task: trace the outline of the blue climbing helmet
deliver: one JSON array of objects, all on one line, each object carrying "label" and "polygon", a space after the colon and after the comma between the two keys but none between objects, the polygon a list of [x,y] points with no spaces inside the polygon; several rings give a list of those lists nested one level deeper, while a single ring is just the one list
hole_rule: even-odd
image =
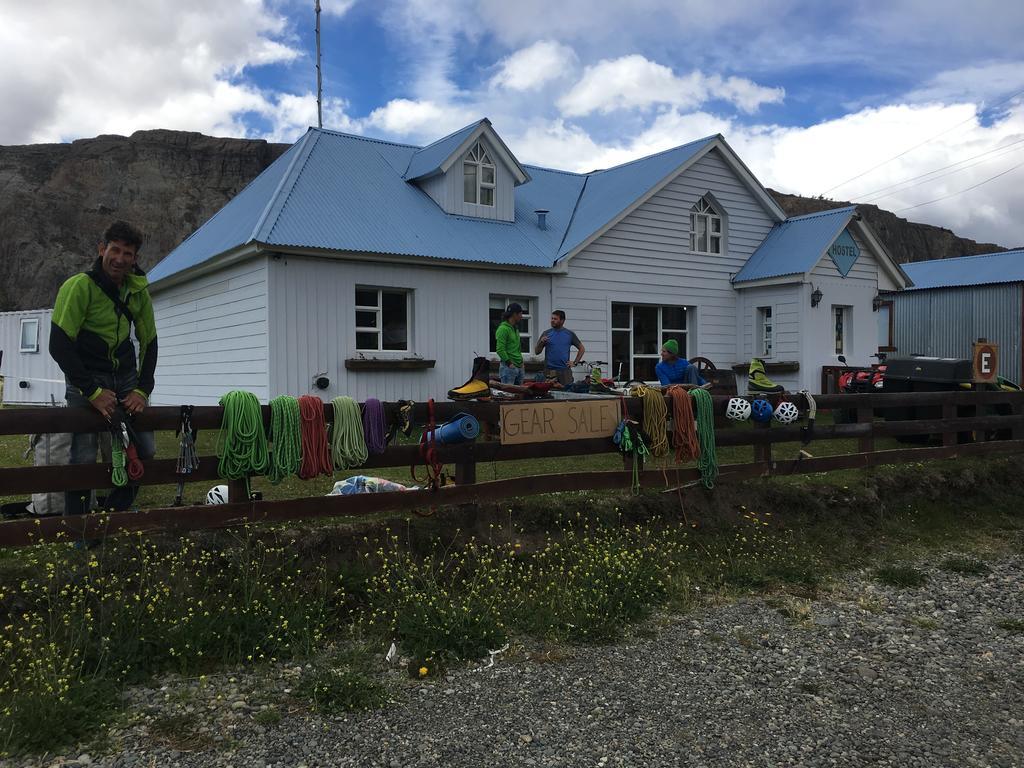
[{"label": "blue climbing helmet", "polygon": [[761,398],[757,398],[751,403],[752,419],[757,422],[766,423],[771,421],[773,413],[773,409],[771,404],[767,399]]}]

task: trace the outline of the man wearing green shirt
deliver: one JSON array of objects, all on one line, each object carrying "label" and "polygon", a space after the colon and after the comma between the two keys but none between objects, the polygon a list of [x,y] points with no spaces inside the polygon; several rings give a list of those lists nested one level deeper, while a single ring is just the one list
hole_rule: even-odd
[{"label": "man wearing green shirt", "polygon": [[[117,408],[130,418],[144,411],[154,386],[154,376],[157,360],[157,334],[147,279],[135,262],[143,237],[128,223],[116,222],[107,229],[98,247],[98,257],[90,270],[71,277],[60,287],[53,310],[49,347],[50,354],[65,374],[67,385],[66,398],[68,406],[93,409],[109,421],[115,418]],[[96,459],[98,440],[95,433],[77,433],[72,438],[70,464],[94,463]],[[107,500],[108,506],[116,510],[128,509],[134,501],[139,486],[130,484],[114,490]],[[70,491],[66,493],[65,513],[71,515],[86,512],[90,491]],[[135,443],[139,456],[144,459],[154,456],[153,432],[136,432]],[[138,350],[130,338],[133,327]]]},{"label": "man wearing green shirt", "polygon": [[502,321],[495,333],[497,355],[500,361],[499,370],[499,377],[502,384],[521,385],[524,380],[524,374],[520,335],[517,325],[523,318],[523,307],[517,303],[511,303],[506,309],[502,316]]}]

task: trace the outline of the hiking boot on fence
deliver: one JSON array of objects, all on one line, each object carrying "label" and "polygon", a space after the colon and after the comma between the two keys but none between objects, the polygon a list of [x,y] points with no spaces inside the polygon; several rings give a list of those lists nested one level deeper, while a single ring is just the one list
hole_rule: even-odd
[{"label": "hiking boot on fence", "polygon": [[490,361],[484,357],[475,357],[471,377],[462,386],[448,390],[447,397],[452,400],[467,400],[487,398],[491,397],[491,390],[488,383],[490,368]]},{"label": "hiking boot on fence", "polygon": [[765,372],[765,366],[764,361],[753,357],[750,362],[748,377],[748,394],[761,393],[782,393],[786,389],[781,385],[777,385],[768,378]]}]

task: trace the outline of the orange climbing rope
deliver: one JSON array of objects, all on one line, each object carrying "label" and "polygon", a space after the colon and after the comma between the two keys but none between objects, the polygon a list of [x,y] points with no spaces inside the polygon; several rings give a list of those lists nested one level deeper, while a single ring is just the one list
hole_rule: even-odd
[{"label": "orange climbing rope", "polygon": [[302,456],[298,476],[303,479],[311,479],[319,475],[331,475],[333,471],[333,464],[327,436],[323,402],[318,396],[304,395],[298,398],[300,412]]},{"label": "orange climbing rope", "polygon": [[682,386],[674,385],[668,388],[667,392],[673,406],[673,444],[675,448],[675,461],[680,464],[684,461],[695,460],[700,457],[700,445],[696,427],[695,413],[689,393]]}]

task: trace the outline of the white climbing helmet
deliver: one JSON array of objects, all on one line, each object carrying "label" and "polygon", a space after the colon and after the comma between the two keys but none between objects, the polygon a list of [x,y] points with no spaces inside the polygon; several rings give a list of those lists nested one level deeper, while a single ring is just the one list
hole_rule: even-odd
[{"label": "white climbing helmet", "polygon": [[799,412],[797,406],[793,403],[789,401],[783,401],[775,408],[774,417],[777,421],[783,424],[790,424],[797,420],[799,416]]},{"label": "white climbing helmet", "polygon": [[228,503],[228,485],[218,485],[210,489],[206,497],[206,504],[211,505],[224,504]]},{"label": "white climbing helmet", "polygon": [[743,398],[737,397],[733,397],[728,402],[726,412],[727,418],[738,421],[744,421],[749,419],[751,415],[751,405],[749,401]]}]

